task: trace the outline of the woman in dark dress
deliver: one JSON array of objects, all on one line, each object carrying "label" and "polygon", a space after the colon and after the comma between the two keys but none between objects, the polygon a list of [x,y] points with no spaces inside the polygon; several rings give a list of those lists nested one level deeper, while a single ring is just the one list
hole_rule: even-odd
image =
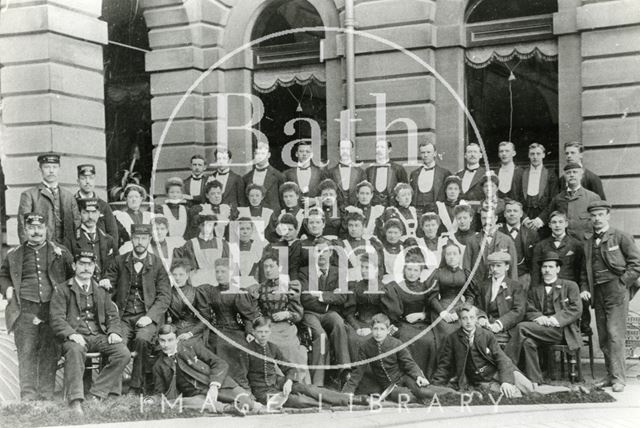
[{"label": "woman in dark dress", "polygon": [[178,340],[201,339],[204,331],[204,326],[185,302],[185,298],[193,306],[196,294],[196,288],[191,285],[189,278],[190,265],[188,261],[184,259],[179,259],[174,261],[171,270],[173,282],[171,302],[167,312],[167,322],[175,326]]},{"label": "woman in dark dress", "polygon": [[458,299],[458,295],[463,288],[469,276],[469,272],[461,267],[461,249],[457,244],[450,242],[444,246],[441,265],[427,280],[427,286],[434,289],[429,302],[432,313],[432,322],[441,316],[441,319],[436,326],[435,331],[438,344],[442,344],[447,336],[460,327],[456,311],[459,306],[466,302],[473,304],[474,300],[474,291],[472,283],[467,287]]},{"label": "woman in dark dress", "polygon": [[398,330],[395,335],[401,342],[406,342],[420,335],[408,348],[419,367],[428,378],[434,373],[437,364],[436,343],[435,335],[431,323],[430,307],[428,303],[431,297],[432,290],[427,286],[426,282],[420,281],[420,276],[424,266],[422,259],[415,255],[408,255],[404,267],[403,275],[404,279],[398,282],[389,283],[387,290],[382,296],[381,302],[393,324]]}]

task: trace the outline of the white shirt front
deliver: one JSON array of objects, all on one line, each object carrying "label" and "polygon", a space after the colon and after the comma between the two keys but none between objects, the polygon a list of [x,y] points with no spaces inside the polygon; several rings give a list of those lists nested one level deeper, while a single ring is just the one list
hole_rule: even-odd
[{"label": "white shirt front", "polygon": [[499,183],[499,191],[503,193],[508,193],[511,189],[512,182],[515,166],[513,163],[509,163],[509,164],[505,166],[501,166],[498,173]]},{"label": "white shirt front", "polygon": [[228,179],[229,175],[229,171],[228,170],[226,174],[222,174],[218,173],[215,175],[215,180],[216,180],[222,184],[222,192],[224,193]]},{"label": "white shirt front", "polygon": [[380,192],[386,190],[389,170],[388,164],[384,166],[378,166],[376,172],[375,189]]},{"label": "white shirt front", "polygon": [[253,180],[253,184],[263,186],[265,179],[267,170],[265,167],[265,169],[261,171],[257,169],[254,169]]},{"label": "white shirt front", "polygon": [[470,187],[474,177],[477,171],[477,169],[473,170],[474,171],[465,170],[462,181],[462,192],[465,193],[469,190]]},{"label": "white shirt front", "polygon": [[350,178],[351,168],[350,166],[346,166],[341,164],[338,170],[340,175],[341,181],[341,185],[343,190],[348,190],[350,183]]},{"label": "white shirt front", "polygon": [[528,186],[527,189],[527,196],[537,196],[539,193],[541,175],[542,169],[542,165],[536,168],[535,169],[532,165],[529,172]]},{"label": "white shirt front", "polygon": [[202,183],[204,179],[204,177],[198,180],[193,179],[193,176],[191,180],[190,179],[189,194],[192,196],[199,196],[201,193],[202,187]]},{"label": "white shirt front", "polygon": [[304,169],[300,168],[297,168],[297,178],[300,189],[302,193],[309,193],[309,186],[311,175],[311,169],[312,168],[308,167]]},{"label": "white shirt front", "polygon": [[431,191],[433,187],[434,173],[435,170],[433,168],[429,169],[422,167],[418,177],[418,190],[422,193],[427,193]]},{"label": "white shirt front", "polygon": [[503,276],[496,279],[492,279],[491,300],[492,303],[496,298],[505,277]]}]

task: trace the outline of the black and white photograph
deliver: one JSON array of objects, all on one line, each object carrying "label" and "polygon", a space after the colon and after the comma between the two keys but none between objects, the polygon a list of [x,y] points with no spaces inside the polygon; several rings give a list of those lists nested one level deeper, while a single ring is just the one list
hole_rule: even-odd
[{"label": "black and white photograph", "polygon": [[640,223],[640,0],[0,0],[0,428],[62,427],[157,428],[229,426],[234,428],[379,427],[487,428],[636,427],[640,416]]}]

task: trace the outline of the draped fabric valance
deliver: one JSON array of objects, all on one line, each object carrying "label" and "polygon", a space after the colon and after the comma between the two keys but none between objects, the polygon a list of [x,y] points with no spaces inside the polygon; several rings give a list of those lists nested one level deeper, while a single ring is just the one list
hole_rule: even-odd
[{"label": "draped fabric valance", "polygon": [[492,61],[507,62],[516,57],[520,59],[527,59],[536,56],[545,61],[557,61],[558,52],[557,45],[555,41],[548,40],[512,45],[479,47],[468,49],[465,56],[466,63],[474,68],[483,68],[489,65]]},{"label": "draped fabric valance", "polygon": [[286,87],[296,84],[303,85],[314,83],[324,87],[326,83],[326,77],[323,64],[322,66],[314,66],[298,67],[290,69],[258,70],[254,72],[253,82],[253,86],[256,91],[262,93],[268,93],[274,90],[279,86]]}]

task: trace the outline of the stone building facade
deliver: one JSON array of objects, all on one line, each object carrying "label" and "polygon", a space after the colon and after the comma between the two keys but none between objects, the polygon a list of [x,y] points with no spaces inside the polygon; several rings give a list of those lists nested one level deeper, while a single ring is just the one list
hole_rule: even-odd
[{"label": "stone building facade", "polygon": [[[16,217],[20,192],[38,182],[35,155],[49,149],[64,154],[61,184],[75,186],[75,165],[88,161],[97,164],[101,192],[106,190],[103,46],[110,42],[106,23],[101,18],[104,0],[1,0],[0,5],[0,88],[2,123],[0,138],[1,163],[6,185],[7,245],[17,244]],[[608,198],[614,205],[613,224],[640,237],[640,54],[640,3],[636,0],[557,0],[557,11],[530,23],[532,30],[516,36],[513,42],[543,40],[553,46],[557,65],[557,141],[552,142],[558,154],[562,143],[576,139],[586,144],[585,164],[602,177]],[[276,0],[140,0],[148,32],[150,52],[146,53],[146,71],[150,74],[152,133],[155,147],[162,141],[161,156],[157,156],[155,189],[161,189],[167,176],[185,175],[190,156],[195,153],[210,155],[222,113],[218,111],[216,93],[253,93],[258,68],[254,49],[245,49],[209,73],[208,69],[226,55],[250,42],[265,12]],[[462,150],[469,137],[464,112],[442,83],[409,56],[366,37],[355,36],[355,102],[357,115],[356,142],[357,160],[368,161],[374,157],[376,99],[370,93],[386,93],[387,111],[386,123],[405,116],[415,121],[418,140],[431,139],[437,143],[444,165],[453,171],[462,167]],[[484,26],[468,24],[469,8],[481,2],[472,0],[355,0],[356,29],[396,42],[432,66],[463,100],[466,92],[465,65],[471,48],[491,45],[478,41]],[[317,64],[324,74],[324,95],[326,100],[325,157],[336,161],[341,128],[336,120],[345,106],[345,36],[339,32],[325,31]],[[307,0],[325,27],[344,28],[344,0]],[[394,144],[393,158],[407,158],[407,127],[399,121],[388,128],[388,137]],[[236,161],[247,161],[251,152],[251,134],[237,131],[228,138]],[[237,124],[247,122],[252,112],[247,102],[231,104],[226,116]],[[514,36],[508,31],[495,39]],[[199,78],[200,82],[185,96]]]}]

